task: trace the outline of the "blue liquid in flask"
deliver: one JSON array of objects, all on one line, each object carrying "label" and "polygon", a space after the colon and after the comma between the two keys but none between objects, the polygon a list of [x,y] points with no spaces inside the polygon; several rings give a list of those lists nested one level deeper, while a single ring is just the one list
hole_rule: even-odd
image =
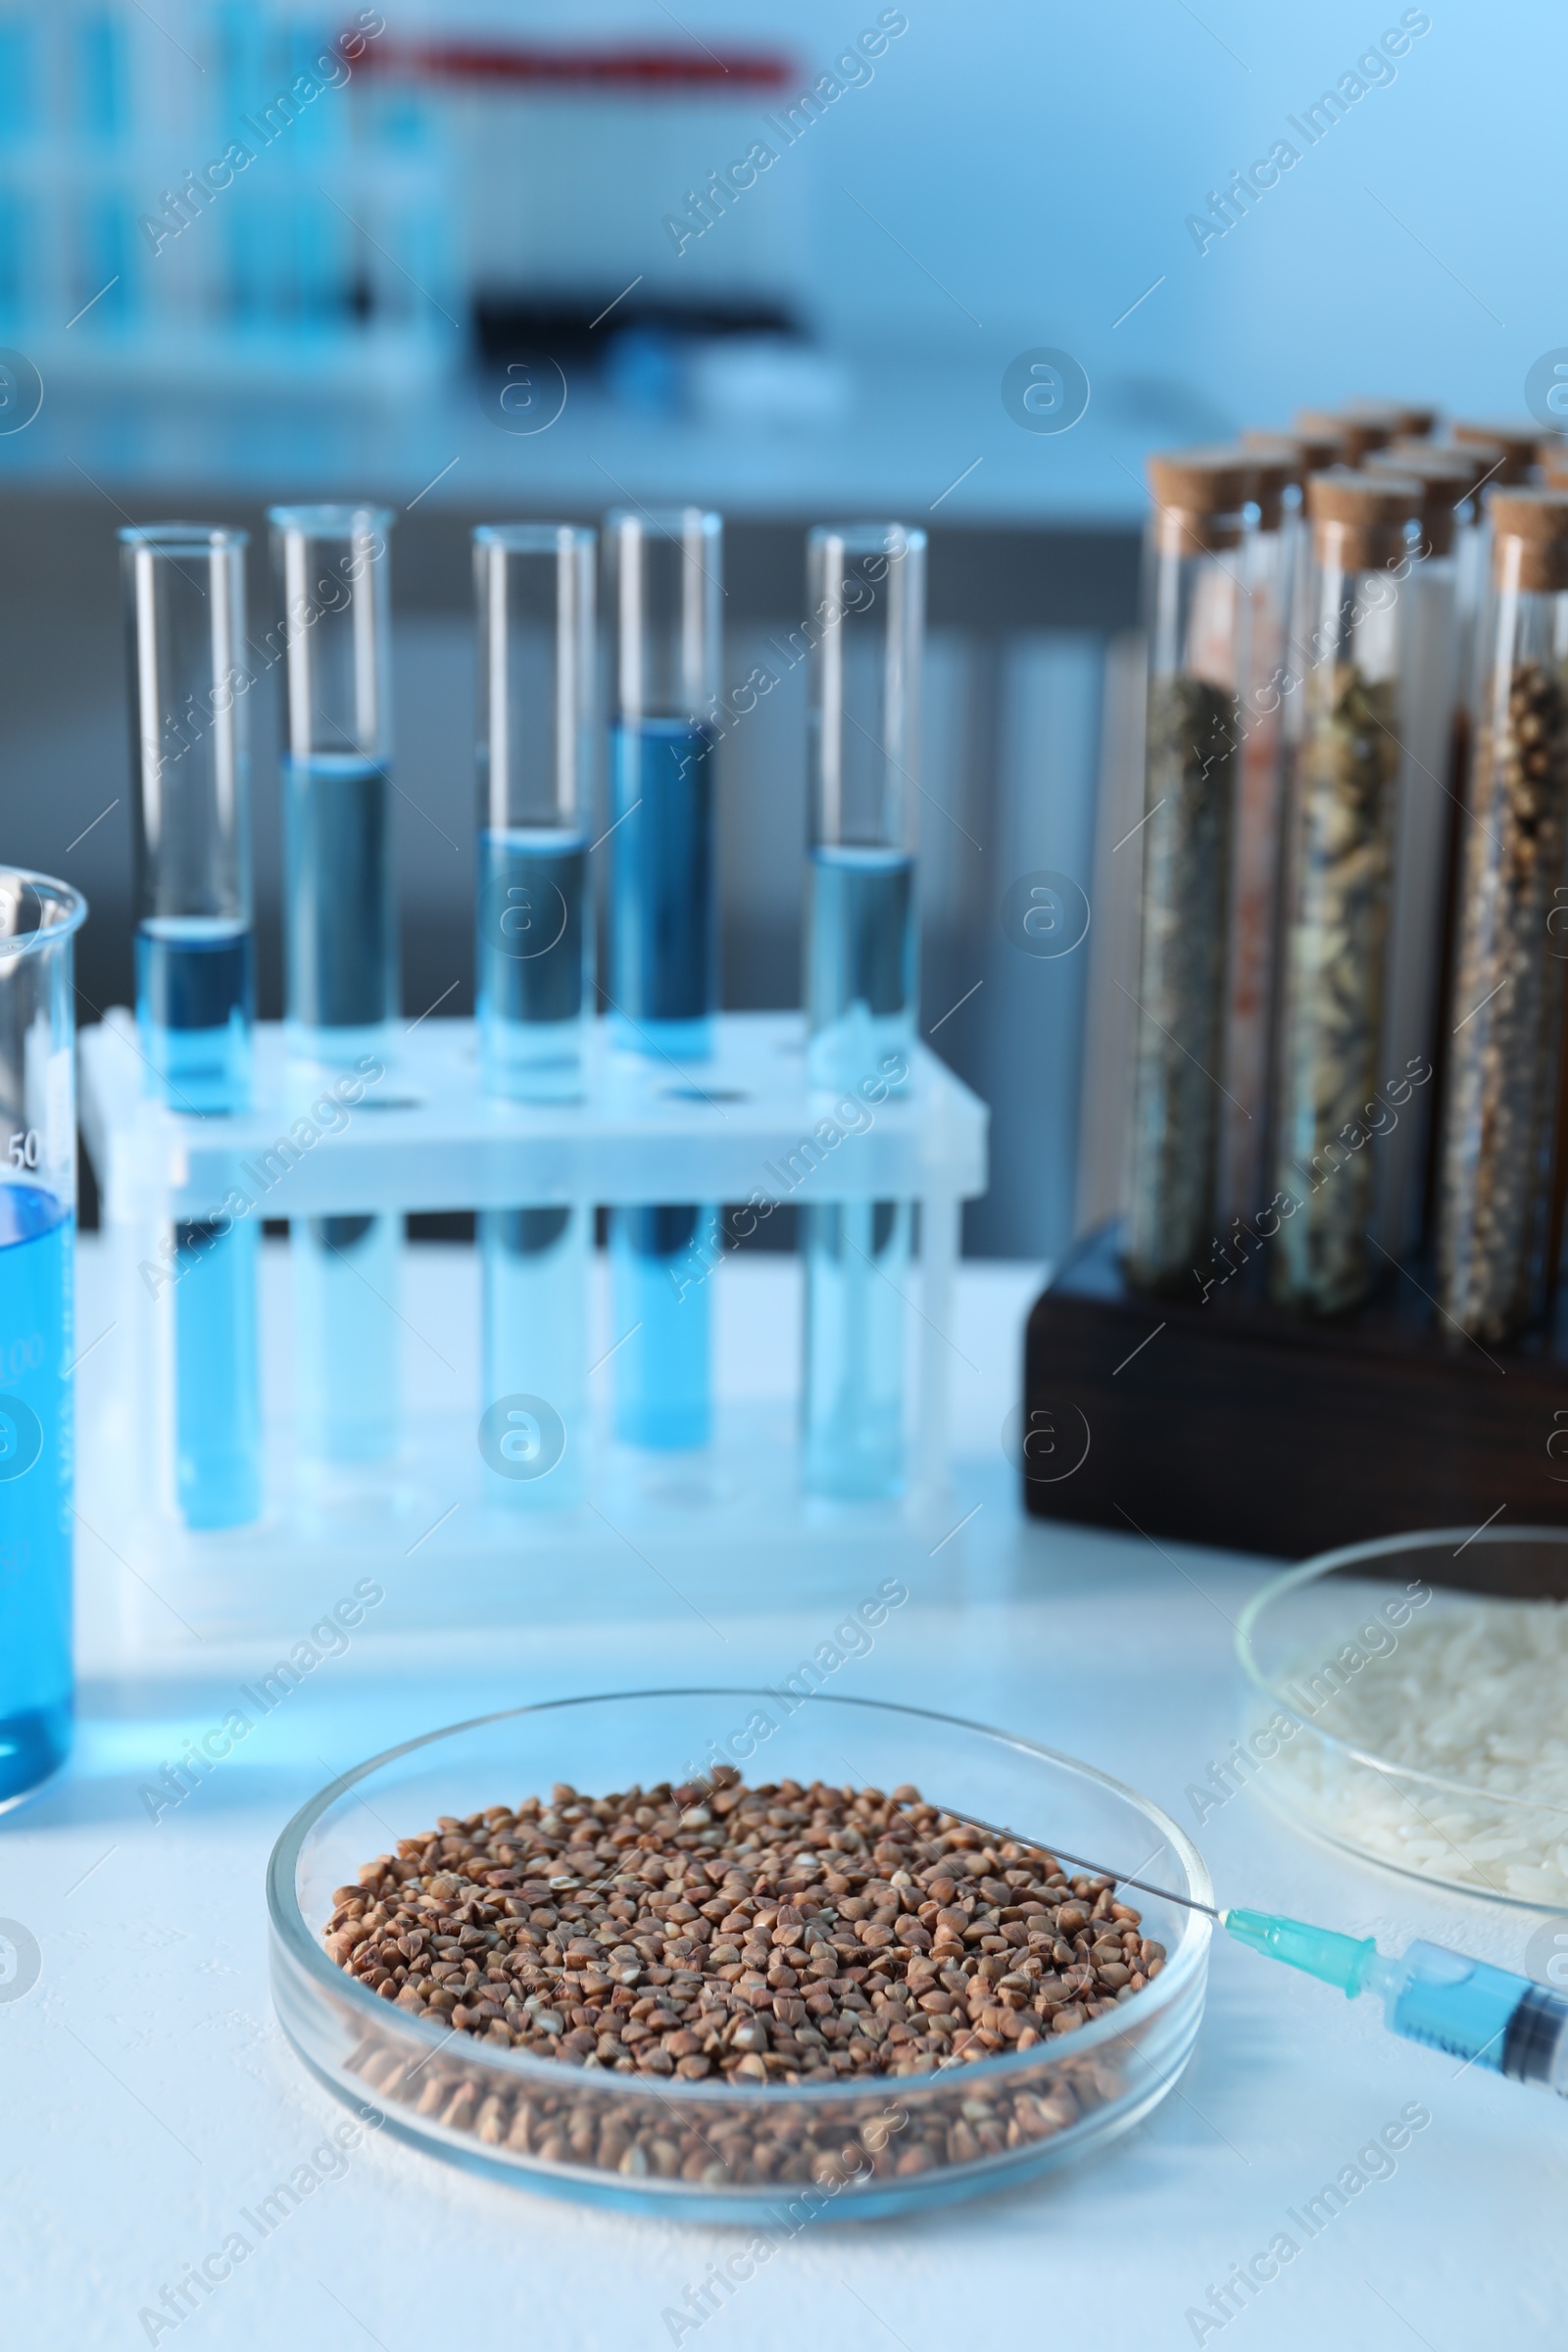
[{"label": "blue liquid in flask", "polygon": [[70,1751],[73,1707],[72,1616],[73,1386],[69,1368],[73,1351],[74,1215],[54,1195],[39,1188],[0,1184],[0,1809],[45,1782]]}]

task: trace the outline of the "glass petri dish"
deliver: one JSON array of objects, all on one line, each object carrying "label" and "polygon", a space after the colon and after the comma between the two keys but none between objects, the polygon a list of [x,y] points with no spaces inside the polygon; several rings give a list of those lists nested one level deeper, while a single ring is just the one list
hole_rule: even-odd
[{"label": "glass petri dish", "polygon": [[[584,2067],[476,2041],[398,2008],[343,1973],[321,1946],[335,1889],[394,1838],[567,1783],[596,1793],[685,1778],[759,1708],[780,1715],[778,1693],[760,1690],[680,1690],[592,1696],[519,1708],[435,1732],[367,1761],[321,1789],[287,1825],[271,1854],[268,1878],[273,2002],[299,2055],[328,2089],[425,2151],[522,2186],[631,2211],[707,2221],[866,2218],[974,2196],[1076,2160],[1130,2128],[1168,2092],[1190,2055],[1202,2012],[1211,1923],[1201,1915],[1140,1894],[1147,1932],[1166,1945],[1166,1965],[1147,1987],[1082,2027],[1008,2055],[950,2065],[923,2076],[876,2076],[802,2085],[669,2081]],[[924,1711],[821,1695],[799,1701],[744,1769],[751,1782],[821,1779],[888,1788],[912,1781],[931,1802],[1145,1875],[1156,1859],[1174,1892],[1212,1903],[1203,1860],[1177,1825],[1139,1794],[1088,1766],[999,1731]],[[700,2179],[661,2176],[670,2148],[706,2152]]]},{"label": "glass petri dish", "polygon": [[1535,1909],[1568,1909],[1568,1529],[1427,1530],[1329,1551],[1275,1579],[1249,1602],[1238,1624],[1237,1654],[1249,1687],[1243,1744],[1231,1772],[1314,1834],[1359,1856],[1446,1886]]}]

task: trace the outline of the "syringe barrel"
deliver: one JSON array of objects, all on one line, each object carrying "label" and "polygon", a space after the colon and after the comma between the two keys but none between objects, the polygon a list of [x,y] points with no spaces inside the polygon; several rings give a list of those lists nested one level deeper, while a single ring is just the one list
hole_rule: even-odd
[{"label": "syringe barrel", "polygon": [[1568,2096],[1568,2000],[1527,1979],[1431,1943],[1418,1940],[1391,1968],[1385,1998],[1386,2021],[1391,2031],[1514,2080],[1541,2083]]}]

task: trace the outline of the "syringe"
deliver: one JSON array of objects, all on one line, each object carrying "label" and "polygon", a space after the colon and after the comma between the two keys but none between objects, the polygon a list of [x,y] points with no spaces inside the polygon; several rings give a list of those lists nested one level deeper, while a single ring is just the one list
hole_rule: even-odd
[{"label": "syringe", "polygon": [[1568,2097],[1568,2000],[1532,1981],[1434,1943],[1419,1939],[1394,1958],[1379,1954],[1374,1937],[1360,1939],[1267,1913],[1232,1908],[1216,1915],[1228,1934],[1251,1948],[1338,1986],[1350,1998],[1366,1992],[1382,1997],[1388,2030],[1520,2082],[1540,2083]]},{"label": "syringe", "polygon": [[[1365,1992],[1381,1997],[1389,2031],[1519,2082],[1538,2083],[1568,2097],[1568,1998],[1525,1978],[1426,1940],[1417,1940],[1396,1957],[1380,1955],[1374,1937],[1357,1938],[1276,1915],[1242,1908],[1220,1909],[1047,1845],[1040,1850],[1119,1886],[1131,1886],[1183,1908],[1202,1912],[1250,1948],[1336,1985],[1351,1999]],[[1018,1838],[1018,1835],[966,1813],[961,1817],[996,1837]]]}]

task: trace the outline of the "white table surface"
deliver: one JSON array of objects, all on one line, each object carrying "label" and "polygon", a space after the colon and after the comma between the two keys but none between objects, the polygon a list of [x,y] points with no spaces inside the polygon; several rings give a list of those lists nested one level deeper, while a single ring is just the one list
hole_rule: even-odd
[{"label": "white table surface", "polygon": [[[778,1677],[875,1581],[871,1563],[838,1594],[739,1605],[713,1573],[691,1594],[713,1630],[653,1581],[641,1611],[475,1639],[359,1639],[176,1809],[150,1823],[136,1789],[223,1708],[262,1651],[185,1650],[125,1676],[86,1622],[77,1749],[64,1777],[0,1825],[0,1911],[37,1937],[42,1974],[23,1998],[0,2002],[0,2301],[5,2345],[26,2352],[145,2344],[140,2314],[319,2144],[346,2112],[303,2070],[273,2018],[267,1981],[264,1868],[279,1827],[330,1772],[415,1732],[502,1704],[621,1686]],[[1089,2164],[1009,2194],[909,2221],[809,2226],[705,2323],[703,2346],[763,2352],[824,2340],[940,2352],[965,2341],[1181,2346],[1200,2339],[1188,2312],[1258,2250],[1411,2101],[1431,2111],[1389,2178],[1371,2181],[1244,2311],[1201,2340],[1345,2348],[1560,2342],[1568,2288],[1568,2118],[1557,2102],[1386,2036],[1375,2011],[1219,1940],[1194,2063],[1155,2115]],[[1120,1774],[1197,1831],[1189,1788],[1226,1749],[1240,1704],[1231,1627],[1263,1563],[1019,1519],[996,1438],[1016,1379],[1018,1328],[1036,1274],[966,1268],[959,1305],[957,1517],[983,1505],[843,1680],[858,1693],[945,1708],[1031,1736]],[[464,2339],[625,2352],[673,2340],[662,2315],[734,2242],[726,2230],[619,2218],[486,2183],[386,2136],[368,2142],[161,2343],[423,2352]],[[1196,1832],[1225,1899],[1250,1902],[1394,1941],[1426,1933],[1517,1967],[1533,1919],[1424,1888],[1314,1845],[1245,1791]],[[719,1282],[719,1367],[757,1359],[788,1302],[789,1267],[739,1264]],[[420,1251],[411,1293],[438,1285],[449,1322],[466,1312],[436,1253]],[[97,1330],[91,1246],[83,1250],[81,1334]]]}]

